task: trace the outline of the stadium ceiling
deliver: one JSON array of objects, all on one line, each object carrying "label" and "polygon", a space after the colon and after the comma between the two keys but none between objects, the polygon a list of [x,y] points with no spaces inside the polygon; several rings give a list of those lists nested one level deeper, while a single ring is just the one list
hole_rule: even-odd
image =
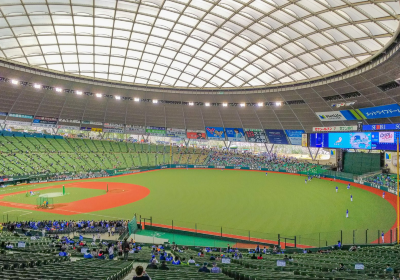
[{"label": "stadium ceiling", "polygon": [[376,58],[395,42],[399,32],[399,20],[400,8],[399,1],[321,0],[156,0],[139,1],[128,0],[0,0],[0,56],[2,60],[57,74],[148,88],[199,90],[261,89],[295,85],[306,82],[316,81],[344,73],[362,66]]}]

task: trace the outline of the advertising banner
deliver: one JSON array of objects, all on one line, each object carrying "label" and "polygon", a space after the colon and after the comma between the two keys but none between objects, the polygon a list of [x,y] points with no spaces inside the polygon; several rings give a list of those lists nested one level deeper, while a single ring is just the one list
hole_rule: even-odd
[{"label": "advertising banner", "polygon": [[106,123],[103,124],[104,128],[122,128],[125,126],[122,124]]},{"label": "advertising banner", "polygon": [[103,123],[101,122],[87,121],[82,121],[82,124],[99,125],[103,125]]},{"label": "advertising banner", "polygon": [[35,121],[32,124],[32,126],[37,127],[43,127],[52,128],[56,128],[57,124],[56,123],[58,122],[52,123],[48,121],[33,120]]},{"label": "advertising banner", "polygon": [[80,120],[68,119],[59,119],[59,122],[67,123],[71,123],[80,124]]},{"label": "advertising banner", "polygon": [[126,134],[143,135],[146,133],[145,127],[141,126],[127,125],[125,127],[125,132]]},{"label": "advertising banner", "polygon": [[60,129],[75,130],[80,130],[80,127],[78,126],[74,126],[62,125],[58,125],[57,128]]},{"label": "advertising banner", "polygon": [[292,145],[302,145],[302,135],[303,135],[305,131],[303,130],[285,130],[288,137]]},{"label": "advertising banner", "polygon": [[121,129],[115,128],[103,128],[103,132],[112,133],[119,133],[123,134],[124,133],[124,129],[122,127]]},{"label": "advertising banner", "polygon": [[371,149],[371,132],[356,132],[354,133],[329,133],[329,147],[332,148],[356,149]]},{"label": "advertising banner", "polygon": [[57,122],[58,120],[57,118],[51,117],[50,117],[37,116],[33,119],[38,120],[53,122]]},{"label": "advertising banner", "polygon": [[178,138],[185,139],[186,137],[186,131],[187,130],[183,129],[167,128],[166,132],[166,136],[174,138]]},{"label": "advertising banner", "polygon": [[367,125],[363,125],[362,128],[364,131],[375,130],[400,130],[400,123],[396,123],[394,124],[383,124]]},{"label": "advertising banner", "polygon": [[301,143],[303,147],[307,147],[308,145],[308,138],[306,133],[305,133],[303,134],[302,135],[302,143]]},{"label": "advertising banner", "polygon": [[9,115],[5,112],[0,112],[0,116],[6,116]]},{"label": "advertising banner", "polygon": [[9,117],[24,118],[29,119],[33,119],[33,116],[31,115],[17,114],[11,113],[10,112]]},{"label": "advertising banner", "polygon": [[224,128],[222,127],[206,127],[206,131],[207,137],[208,139],[219,140],[225,140],[225,135]]},{"label": "advertising banner", "polygon": [[83,131],[87,131],[98,132],[102,132],[103,130],[102,128],[98,128],[86,127],[80,127],[80,130]]},{"label": "advertising banner", "polygon": [[249,142],[256,143],[266,143],[267,141],[264,130],[262,129],[251,129],[245,128],[245,133]]},{"label": "advertising banner", "polygon": [[367,119],[385,118],[396,117],[400,116],[400,105],[398,104],[391,104],[389,105],[388,105],[373,107],[368,108],[356,109],[357,112],[362,118]]},{"label": "advertising banner", "polygon": [[240,142],[245,142],[246,140],[244,130],[241,128],[225,128],[226,135],[229,141]]},{"label": "advertising banner", "polygon": [[156,127],[148,126],[150,127],[146,127],[146,134],[152,136],[166,136],[166,131],[164,127]]},{"label": "advertising banner", "polygon": [[332,126],[328,127],[313,127],[313,131],[316,132],[332,132],[349,131],[357,131],[357,126]]},{"label": "advertising banner", "polygon": [[372,149],[375,150],[387,150],[396,151],[397,149],[397,138],[400,137],[400,133],[399,131],[391,132],[386,131],[384,132],[371,132],[372,136]]},{"label": "advertising banner", "polygon": [[265,130],[268,140],[269,138],[269,143],[274,144],[289,144],[285,134],[283,130],[277,130],[267,129]]},{"label": "advertising banner", "polygon": [[321,121],[343,121],[347,120],[340,111],[332,111],[328,112],[314,112]]},{"label": "advertising banner", "polygon": [[188,139],[206,139],[206,133],[203,131],[187,131],[187,134],[186,135]]},{"label": "advertising banner", "polygon": [[30,121],[28,122],[18,121],[6,120],[5,123],[7,125],[11,125],[26,126],[31,126],[31,122]]}]

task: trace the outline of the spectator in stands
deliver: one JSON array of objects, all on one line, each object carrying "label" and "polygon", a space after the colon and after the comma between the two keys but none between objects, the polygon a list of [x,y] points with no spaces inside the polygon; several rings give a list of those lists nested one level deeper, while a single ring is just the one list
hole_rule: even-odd
[{"label": "spectator in stands", "polygon": [[257,259],[262,260],[263,258],[261,253],[257,258]]},{"label": "spectator in stands", "polygon": [[215,258],[213,254],[211,254],[210,259],[210,261],[215,261]]},{"label": "spectator in stands", "polygon": [[99,259],[103,259],[104,260],[105,259],[104,252],[101,250],[100,250],[97,257]]},{"label": "spectator in stands", "polygon": [[[87,250],[83,257],[86,259],[92,259],[93,257],[93,255],[89,252],[91,251]],[[94,249],[93,251],[95,251]]]},{"label": "spectator in stands", "polygon": [[156,263],[156,261],[154,258],[151,263],[148,265],[146,269],[158,269],[158,267]]},{"label": "spectator in stands", "polygon": [[208,264],[206,263],[204,263],[202,268],[201,268],[197,271],[200,272],[210,273],[210,271],[207,267]]},{"label": "spectator in stands", "polygon": [[169,266],[168,268],[165,261],[162,261],[160,266],[159,269],[162,270],[169,270]]},{"label": "spectator in stands", "polygon": [[67,257],[68,255],[65,251],[65,249],[62,249],[59,254],[60,257]]},{"label": "spectator in stands", "polygon": [[173,258],[169,252],[166,258],[166,261],[169,262],[170,262],[174,259]]},{"label": "spectator in stands", "polygon": [[221,269],[218,267],[217,266],[217,265],[214,261],[213,266],[211,270],[211,273],[221,273]]},{"label": "spectator in stands", "polygon": [[389,266],[391,265],[387,264],[386,267],[385,272],[388,273],[392,273],[393,272],[393,268]]},{"label": "spectator in stands", "polygon": [[108,247],[108,252],[110,261],[111,260],[114,258],[114,246],[113,244],[109,244]]},{"label": "spectator in stands", "polygon": [[175,256],[175,260],[172,261],[172,265],[180,265],[181,263],[181,261],[180,261],[178,256]]},{"label": "spectator in stands", "polygon": [[191,256],[188,262],[190,264],[195,264],[195,261],[192,256]]},{"label": "spectator in stands", "polygon": [[255,256],[255,252],[251,258],[252,259],[257,259],[256,254]]},{"label": "spectator in stands", "polygon": [[345,271],[345,268],[343,263],[340,263],[339,266],[340,267],[336,269],[339,271]]},{"label": "spectator in stands", "polygon": [[142,266],[137,266],[135,270],[136,274],[137,275],[133,277],[133,280],[139,279],[140,280],[151,280],[151,279],[146,273],[146,272]]},{"label": "spectator in stands", "polygon": [[122,248],[124,255],[124,260],[127,261],[128,259],[128,254],[130,250],[130,246],[128,242],[127,243],[127,238],[125,238],[123,244],[122,243]]},{"label": "spectator in stands", "polygon": [[285,262],[289,261],[289,259],[287,255],[285,255],[283,259]]},{"label": "spectator in stands", "polygon": [[5,247],[7,249],[13,249],[13,245],[9,242],[8,243]]}]

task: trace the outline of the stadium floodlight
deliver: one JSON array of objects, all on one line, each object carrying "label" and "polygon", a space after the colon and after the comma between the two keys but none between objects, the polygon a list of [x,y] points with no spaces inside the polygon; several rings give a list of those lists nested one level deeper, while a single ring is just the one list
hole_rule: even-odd
[{"label": "stadium floodlight", "polygon": [[135,103],[136,102],[139,102],[141,100],[138,98],[134,98]]},{"label": "stadium floodlight", "polygon": [[12,84],[17,85],[19,82],[16,80],[11,80],[11,82]]},{"label": "stadium floodlight", "polygon": [[37,84],[34,84],[34,88],[39,89],[41,88],[41,85]]},{"label": "stadium floodlight", "polygon": [[276,102],[275,105],[278,106],[282,106],[282,102]]},{"label": "stadium floodlight", "polygon": [[55,88],[56,92],[62,92],[62,89],[60,88]]},{"label": "stadium floodlight", "polygon": [[241,108],[242,107],[245,107],[247,105],[244,103],[240,103]]},{"label": "stadium floodlight", "polygon": [[259,102],[257,105],[259,106],[257,107],[261,107],[265,105],[264,104],[263,102]]},{"label": "stadium floodlight", "polygon": [[223,108],[224,107],[227,107],[229,105],[226,103],[222,103]]},{"label": "stadium floodlight", "polygon": [[153,104],[157,104],[158,102],[158,100],[157,99],[153,99],[152,102]]},{"label": "stadium floodlight", "polygon": [[194,106],[194,102],[189,102],[189,106]]},{"label": "stadium floodlight", "polygon": [[102,94],[98,93],[96,93],[96,97],[101,98],[102,96]]},{"label": "stadium floodlight", "polygon": [[210,106],[210,104],[211,103],[207,102],[206,101],[205,106],[209,107],[207,106]]},{"label": "stadium floodlight", "polygon": [[115,99],[120,100],[122,98],[119,96],[115,96]]},{"label": "stadium floodlight", "polygon": [[82,95],[82,91],[78,91],[80,90],[76,91],[77,96],[78,95]]}]

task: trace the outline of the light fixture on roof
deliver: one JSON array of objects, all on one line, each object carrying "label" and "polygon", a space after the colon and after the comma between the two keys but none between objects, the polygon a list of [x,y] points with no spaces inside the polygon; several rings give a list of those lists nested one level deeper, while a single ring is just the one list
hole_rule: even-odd
[{"label": "light fixture on roof", "polygon": [[245,107],[247,105],[244,103],[240,103],[240,107]]},{"label": "light fixture on roof", "polygon": [[210,106],[210,104],[211,103],[207,102],[206,101],[205,106],[209,107],[207,106]]},{"label": "light fixture on roof", "polygon": [[102,96],[102,94],[98,93],[96,93],[96,97],[101,98]]},{"label": "light fixture on roof", "polygon": [[78,91],[80,90],[76,91],[77,96],[78,95],[82,95],[82,91]]},{"label": "light fixture on roof", "polygon": [[138,98],[134,98],[135,103],[136,102],[139,102],[141,100]]},{"label": "light fixture on roof", "polygon": [[120,100],[122,98],[119,96],[115,96],[116,101],[117,100]]},{"label": "light fixture on roof", "polygon": [[36,85],[35,83],[33,87],[37,89],[40,89],[41,87],[41,85],[37,84]]},{"label": "light fixture on roof", "polygon": [[258,104],[257,102],[258,107],[260,107],[264,106],[264,103],[263,102],[259,102]]},{"label": "light fixture on roof", "polygon": [[11,80],[11,82],[12,84],[17,85],[19,82],[16,80]]},{"label": "light fixture on roof", "polygon": [[154,99],[153,98],[152,103],[157,104],[158,102],[158,100],[157,99]]},{"label": "light fixture on roof", "polygon": [[189,102],[189,106],[194,106],[194,102]]},{"label": "light fixture on roof", "polygon": [[276,102],[275,105],[278,106],[282,106],[282,102],[278,101],[280,102]]},{"label": "light fixture on roof", "polygon": [[222,103],[223,108],[224,107],[227,107],[229,105],[226,103]]},{"label": "light fixture on roof", "polygon": [[60,88],[55,88],[56,92],[62,92],[62,89]]}]

